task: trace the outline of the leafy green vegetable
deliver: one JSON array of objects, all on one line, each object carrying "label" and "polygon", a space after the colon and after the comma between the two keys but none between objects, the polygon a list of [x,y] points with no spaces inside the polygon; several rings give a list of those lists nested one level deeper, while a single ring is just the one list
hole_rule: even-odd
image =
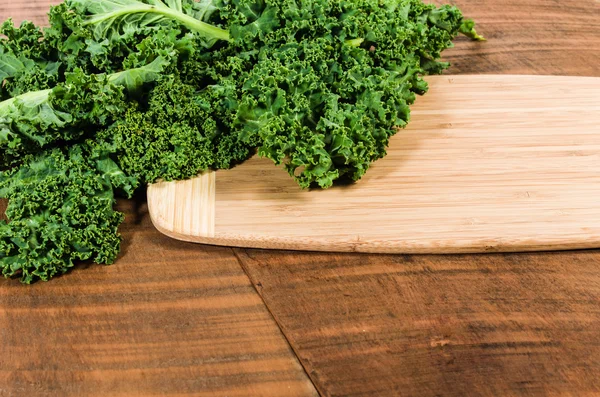
[{"label": "leafy green vegetable", "polygon": [[74,265],[74,260],[92,260],[98,263],[113,263],[119,251],[120,239],[116,229],[123,220],[123,215],[113,210],[114,192],[118,189],[130,196],[137,185],[135,179],[125,176],[115,163],[108,156],[90,152],[85,145],[75,145],[67,150],[56,149],[41,153],[21,168],[0,174],[0,196],[10,199],[6,213],[11,223],[0,222],[0,261],[3,276],[20,275],[21,281],[28,283],[37,278],[44,280],[65,272]]},{"label": "leafy green vegetable", "polygon": [[165,80],[152,91],[148,100],[148,111],[140,112],[135,108],[131,108],[125,116],[107,129],[98,133],[95,141],[103,150],[115,153],[114,159],[126,173],[146,183],[154,183],[157,179],[172,180],[180,180],[196,176],[200,170],[227,168],[248,158],[254,151],[254,146],[243,142],[231,135],[220,131],[217,118],[212,113],[211,100],[219,99],[219,94],[206,90],[197,94],[193,86],[181,82],[174,78]]},{"label": "leafy green vegetable", "polygon": [[119,86],[123,86],[128,92],[134,92],[142,88],[144,84],[151,82],[157,81],[161,76],[162,71],[169,62],[163,58],[158,57],[148,65],[136,68],[128,69],[112,74],[107,77],[108,82]]},{"label": "leafy green vegetable", "polygon": [[146,66],[126,70],[108,75],[86,75],[80,70],[67,74],[66,81],[51,89],[32,91],[0,102],[0,148],[4,153],[0,168],[6,168],[17,163],[27,154],[38,152],[43,148],[60,140],[71,141],[81,137],[84,127],[102,126],[117,118],[125,106],[123,91],[121,87],[130,92],[138,91],[146,83],[156,81],[168,61],[159,57]]},{"label": "leafy green vegetable", "polygon": [[427,5],[417,0],[69,0],[50,9],[49,27],[41,29],[28,22],[16,28],[9,19],[0,29],[0,109],[0,197],[9,198],[8,222],[0,222],[0,268],[5,276],[18,276],[27,283],[66,272],[78,259],[112,264],[119,250],[118,226],[124,217],[112,209],[116,194],[130,196],[136,189],[158,180],[188,179],[207,169],[230,168],[257,154],[284,166],[301,187],[330,187],[339,179],[359,180],[374,161],[385,156],[389,139],[410,121],[410,105],[429,88],[422,76],[441,72],[450,65],[438,59],[459,33],[477,40],[483,40],[456,7]]},{"label": "leafy green vegetable", "polygon": [[12,54],[1,54],[0,61],[0,80],[3,80],[8,77],[12,77],[25,68],[24,63]]}]

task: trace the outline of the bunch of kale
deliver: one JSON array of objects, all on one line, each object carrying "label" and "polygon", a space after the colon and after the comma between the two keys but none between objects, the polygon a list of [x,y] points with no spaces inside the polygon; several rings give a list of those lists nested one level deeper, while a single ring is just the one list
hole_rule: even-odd
[{"label": "bunch of kale", "polygon": [[78,259],[112,264],[119,251],[120,237],[116,231],[124,216],[113,209],[116,194],[131,196],[135,190],[159,179],[188,179],[207,169],[230,168],[257,153],[284,166],[301,187],[330,187],[337,178],[360,179],[372,162],[384,156],[390,137],[407,124],[415,95],[428,91],[422,76],[440,72],[449,65],[437,60],[459,32],[478,40],[471,21],[464,20],[457,7],[425,5],[418,0],[69,0],[49,10],[49,27],[42,29],[27,22],[16,28],[9,19],[0,28],[0,111],[0,197],[9,199],[8,222],[0,222],[0,268],[5,277],[17,275],[26,283],[66,272]]}]

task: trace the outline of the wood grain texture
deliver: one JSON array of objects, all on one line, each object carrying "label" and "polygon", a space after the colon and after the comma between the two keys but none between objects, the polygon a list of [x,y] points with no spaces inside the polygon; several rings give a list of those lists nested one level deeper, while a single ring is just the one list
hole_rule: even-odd
[{"label": "wood grain texture", "polygon": [[600,258],[597,251],[547,254],[495,254],[464,256],[423,256],[329,255],[317,253],[285,254],[270,251],[238,250],[238,254],[261,294],[323,396],[598,396],[600,392]]},{"label": "wood grain texture", "polygon": [[260,248],[388,253],[439,253],[548,250],[600,247],[600,168],[600,78],[588,77],[493,75],[476,76],[429,76],[430,91],[412,107],[410,125],[391,139],[386,157],[374,163],[362,179],[353,185],[302,191],[282,168],[273,166],[272,161],[256,157],[231,170],[209,172],[187,181],[163,182],[148,187],[148,203],[151,217],[158,230],[174,238],[202,243]]},{"label": "wood grain texture", "polygon": [[0,396],[169,396],[173,395],[214,396],[315,396],[316,392],[270,314],[229,249],[200,247],[175,241],[159,234],[152,228],[144,206],[137,211],[133,202],[121,202],[119,209],[125,212],[128,220],[122,229],[125,245],[117,266],[92,265],[46,283],[23,286],[16,280],[0,279]]},{"label": "wood grain texture", "polygon": [[[158,230],[171,237],[186,241],[194,241],[194,237],[198,236],[202,239],[208,239],[209,244],[215,237],[216,203],[216,172],[207,172],[190,180],[163,182],[156,183],[149,186],[147,195],[151,219]],[[220,235],[217,235],[216,239],[220,239]]]},{"label": "wood grain texture", "polygon": [[[458,38],[455,48],[444,52],[443,57],[452,64],[448,74],[526,74],[600,76],[600,1],[595,0],[454,0],[449,2],[458,6],[468,18],[474,19],[477,23],[477,28],[488,40],[487,45],[482,46],[465,38]],[[440,0],[434,0],[433,3],[443,4],[448,2]]]},{"label": "wood grain texture", "polygon": [[51,5],[61,4],[61,0],[0,0],[0,21],[3,21],[9,18],[11,18],[17,26],[22,22],[26,20],[31,21],[38,25],[47,25],[47,14]]}]

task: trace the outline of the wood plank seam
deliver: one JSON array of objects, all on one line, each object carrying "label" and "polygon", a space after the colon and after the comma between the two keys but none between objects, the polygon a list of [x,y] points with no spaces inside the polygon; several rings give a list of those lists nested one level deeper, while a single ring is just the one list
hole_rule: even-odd
[{"label": "wood plank seam", "polygon": [[240,266],[250,281],[256,292],[262,301],[266,309],[279,329],[281,334],[294,354],[298,363],[300,364],[307,377],[313,385],[320,397],[323,397],[327,395],[326,391],[321,388],[321,383],[313,378],[313,372],[308,370],[304,361],[299,355],[299,352],[294,344],[292,344],[282,325],[272,311],[262,294],[261,285],[260,281],[254,280],[245,263],[238,253],[236,248],[231,247],[231,250],[238,262]]}]

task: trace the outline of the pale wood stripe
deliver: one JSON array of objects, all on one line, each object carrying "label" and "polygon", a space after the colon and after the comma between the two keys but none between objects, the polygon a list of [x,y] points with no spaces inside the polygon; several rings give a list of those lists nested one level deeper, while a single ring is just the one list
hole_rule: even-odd
[{"label": "pale wood stripe", "polygon": [[151,212],[159,215],[153,220],[158,230],[176,230],[182,234],[209,237],[215,237],[215,186],[216,176],[214,172],[208,172],[188,181],[159,182],[148,187],[148,205]]}]

